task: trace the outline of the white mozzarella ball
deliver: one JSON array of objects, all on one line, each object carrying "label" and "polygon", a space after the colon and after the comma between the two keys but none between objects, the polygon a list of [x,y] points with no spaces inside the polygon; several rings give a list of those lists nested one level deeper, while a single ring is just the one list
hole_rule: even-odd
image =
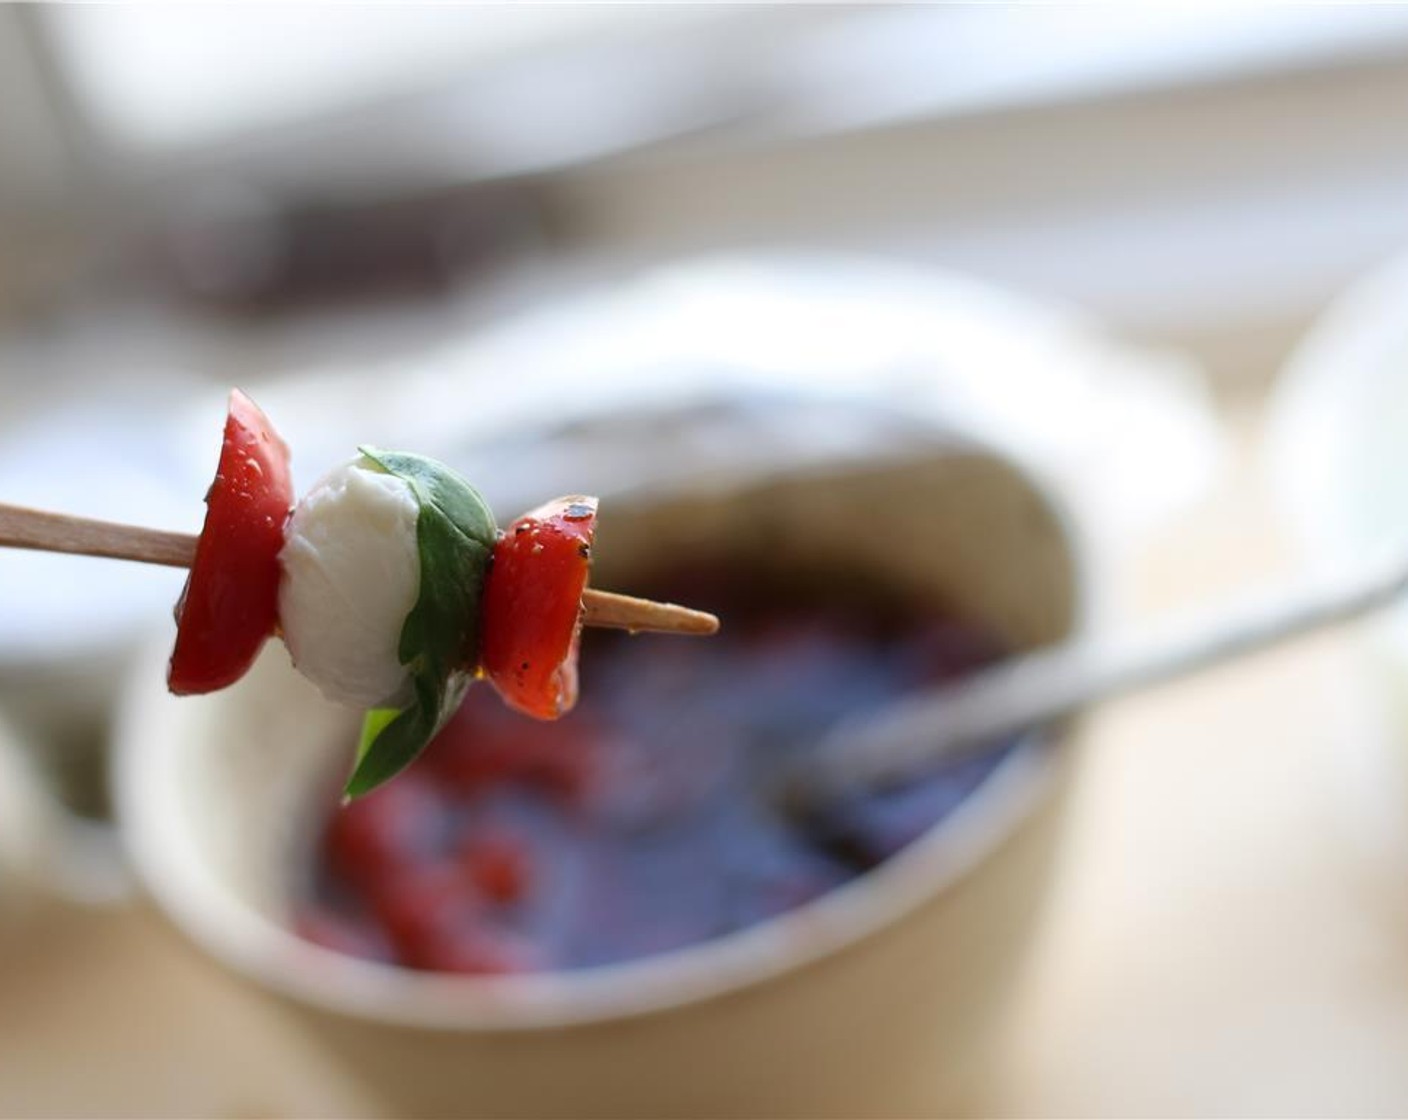
[{"label": "white mozzarella ball", "polygon": [[416,529],[419,509],[410,485],[360,457],[329,472],[298,504],[289,520],[283,552],[279,610],[283,635],[296,668],[313,682],[329,700],[359,708],[403,706],[410,700],[408,675],[397,654],[402,628],[419,595],[420,567]]}]

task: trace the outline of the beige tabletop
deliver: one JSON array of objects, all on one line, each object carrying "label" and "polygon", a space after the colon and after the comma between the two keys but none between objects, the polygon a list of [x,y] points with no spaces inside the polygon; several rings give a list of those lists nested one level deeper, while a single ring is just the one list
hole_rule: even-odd
[{"label": "beige tabletop", "polygon": [[[1352,633],[1325,636],[1104,710],[1090,723],[1060,888],[1005,1037],[974,1112],[1023,1115],[1354,1114],[1408,1112],[1408,873],[1398,881],[1392,861],[1374,861],[1369,843],[1374,752],[1367,743],[1361,651]],[[204,959],[144,905],[111,912],[57,914],[0,953],[0,1115],[281,1116],[375,1114],[376,1103],[255,992]],[[1206,504],[1151,545],[1130,578],[1140,612],[1153,616],[1250,584],[1288,566],[1266,499],[1246,461]],[[1250,451],[1255,427],[1243,424],[1243,448]]]},{"label": "beige tabletop", "polygon": [[[1396,745],[1376,707],[1362,642],[1352,629],[1316,638],[1102,710],[1090,727],[1061,888],[982,1110],[992,1113],[1062,1115],[1404,1115],[1408,1099],[1408,864],[1379,843],[1383,815],[1400,813],[1397,792],[1374,787],[1395,777],[1388,761]],[[1197,515],[1156,542],[1136,573],[1136,598],[1148,614],[1161,614],[1286,573],[1290,560],[1251,461],[1256,437],[1250,414],[1241,414],[1243,463]]]}]

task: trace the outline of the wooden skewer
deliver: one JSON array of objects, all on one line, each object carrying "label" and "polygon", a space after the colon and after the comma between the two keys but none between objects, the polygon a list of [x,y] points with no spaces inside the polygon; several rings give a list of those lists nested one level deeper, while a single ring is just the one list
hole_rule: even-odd
[{"label": "wooden skewer", "polygon": [[130,560],[175,567],[189,567],[194,559],[196,537],[189,534],[161,531],[10,505],[0,504],[0,546]]},{"label": "wooden skewer", "polygon": [[719,627],[719,619],[713,614],[677,605],[587,588],[583,594],[583,624],[594,627],[705,636],[715,634]]},{"label": "wooden skewer", "polygon": [[[163,531],[4,504],[0,502],[0,547],[16,548],[121,559],[185,568],[193,562],[197,538],[190,534]],[[583,593],[584,624],[588,626],[687,635],[708,635],[717,632],[720,623],[715,615],[676,605],[590,589]]]}]

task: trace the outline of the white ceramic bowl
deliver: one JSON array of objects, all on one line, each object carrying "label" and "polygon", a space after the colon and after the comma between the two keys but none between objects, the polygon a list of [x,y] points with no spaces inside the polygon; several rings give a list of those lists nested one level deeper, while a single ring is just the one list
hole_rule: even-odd
[{"label": "white ceramic bowl", "polygon": [[[344,767],[356,716],[327,706],[290,668],[282,649],[270,648],[246,681],[209,698],[177,700],[162,690],[163,641],[139,668],[119,721],[117,786],[121,819],[138,872],[165,911],[213,956],[272,991],[338,1050],[392,1112],[418,1115],[925,1114],[959,1109],[1036,923],[1056,850],[1058,817],[1070,774],[1069,752],[1034,743],[1013,754],[950,818],[878,870],[779,920],[697,947],[610,968],[522,977],[480,978],[422,974],[342,957],[301,941],[285,930],[292,899],[292,854],[307,835],[333,773]],[[631,561],[687,553],[693,545],[758,539],[802,562],[816,553],[863,566],[880,578],[993,626],[1018,648],[1060,641],[1080,628],[1086,611],[1081,569],[1067,525],[1038,486],[1001,456],[891,414],[876,421],[878,439],[869,451],[723,483],[679,483],[606,497],[596,560],[600,584],[629,588]],[[836,532],[836,525],[884,526],[884,532]]]}]

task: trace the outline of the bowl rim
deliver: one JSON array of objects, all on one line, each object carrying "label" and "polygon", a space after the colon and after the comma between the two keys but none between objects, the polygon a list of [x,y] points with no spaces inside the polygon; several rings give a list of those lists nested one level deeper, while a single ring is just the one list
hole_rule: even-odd
[{"label": "bowl rim", "polygon": [[[135,663],[115,719],[114,798],[129,857],[147,890],[167,916],[221,963],[282,996],[336,1015],[403,1027],[444,1031],[516,1033],[621,1021],[720,998],[803,969],[876,934],[954,887],[1001,846],[1053,791],[1060,752],[1069,750],[1070,720],[1040,738],[1031,735],[943,820],[882,865],[800,908],[732,934],[650,957],[594,968],[495,978],[428,973],[357,959],[311,944],[243,903],[204,871],[204,863],[184,840],[181,814],[173,798],[177,767],[160,765],[161,738],[145,732],[162,721],[155,710],[170,699],[153,682],[163,681],[170,637],[151,640]],[[964,450],[998,458],[1043,503],[1066,549],[1072,575],[1072,623],[1067,640],[1083,638],[1100,612],[1093,598],[1092,551],[1060,496],[1008,449],[993,441],[971,442]]]}]

